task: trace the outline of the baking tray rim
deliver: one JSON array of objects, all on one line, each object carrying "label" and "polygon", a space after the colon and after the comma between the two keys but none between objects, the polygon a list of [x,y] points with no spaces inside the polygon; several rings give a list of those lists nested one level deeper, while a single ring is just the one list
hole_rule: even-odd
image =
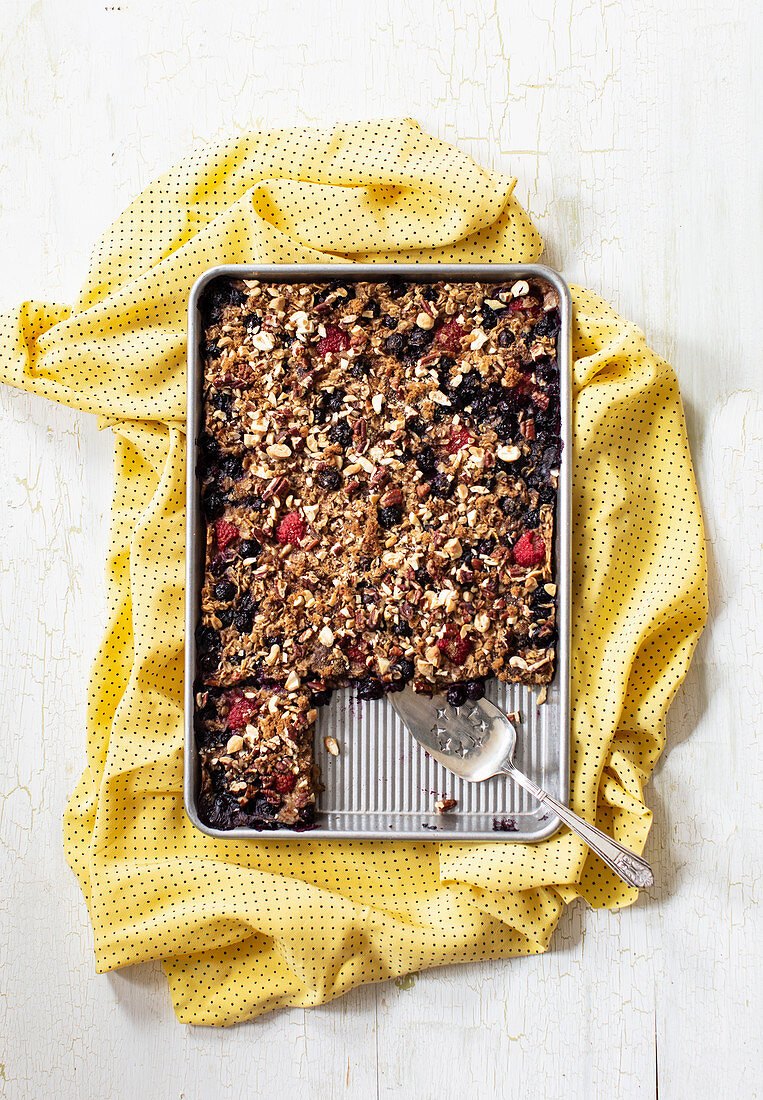
[{"label": "baking tray rim", "polygon": [[[505,841],[513,843],[538,843],[555,834],[562,822],[552,812],[543,828],[531,833],[496,831],[478,833],[441,828],[442,818],[435,813],[416,813],[419,829],[403,828],[390,833],[314,827],[302,830],[239,828],[231,830],[214,829],[200,821],[196,805],[199,764],[193,720],[196,655],[195,637],[200,573],[200,526],[202,522],[196,473],[196,442],[201,406],[199,380],[201,361],[199,352],[200,324],[197,302],[207,284],[220,277],[269,279],[274,281],[309,282],[333,279],[384,281],[393,275],[410,281],[503,282],[511,278],[534,277],[551,283],[559,294],[561,327],[558,346],[562,456],[558,489],[555,538],[558,632],[555,679],[559,688],[558,721],[553,728],[558,735],[559,797],[564,804],[569,798],[570,694],[572,378],[571,327],[572,304],[569,288],[562,275],[542,263],[490,264],[413,264],[395,263],[253,264],[220,264],[206,270],[194,283],[189,294],[188,315],[186,423],[186,524],[183,793],[185,813],[196,828],[211,838],[230,841],[249,840],[267,841],[344,840],[450,842],[473,843]],[[424,818],[437,825],[436,830],[420,827]],[[362,810],[352,816],[364,816]]]}]

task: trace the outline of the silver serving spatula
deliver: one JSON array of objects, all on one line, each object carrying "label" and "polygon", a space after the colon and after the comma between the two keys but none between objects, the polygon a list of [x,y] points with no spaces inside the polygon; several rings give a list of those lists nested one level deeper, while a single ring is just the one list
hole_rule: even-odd
[{"label": "silver serving spatula", "polygon": [[505,713],[486,699],[466,703],[457,708],[451,707],[443,696],[429,698],[407,688],[402,692],[386,696],[416,741],[436,760],[447,769],[467,782],[480,782],[500,774],[507,775],[529,792],[541,803],[552,810],[630,887],[644,888],[654,884],[653,872],[645,860],[581,818],[517,769],[513,762],[517,736],[516,729]]}]

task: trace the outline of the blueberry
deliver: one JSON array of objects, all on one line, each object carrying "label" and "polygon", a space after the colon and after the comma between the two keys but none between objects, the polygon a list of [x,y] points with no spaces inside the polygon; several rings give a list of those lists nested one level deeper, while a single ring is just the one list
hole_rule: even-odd
[{"label": "blueberry", "polygon": [[353,362],[348,372],[350,376],[356,379],[364,377],[368,374],[369,368],[368,361],[362,356],[358,356]]},{"label": "blueberry", "polygon": [[228,580],[221,580],[215,585],[214,590],[215,598],[221,602],[228,603],[234,598],[237,590],[235,584]]},{"label": "blueberry", "polygon": [[264,646],[269,650],[275,645],[282,646],[284,639],[283,634],[278,633],[264,636],[263,641]]},{"label": "blueberry", "polygon": [[258,557],[261,551],[261,544],[255,539],[247,539],[241,541],[238,548],[239,556],[244,560],[250,559]]},{"label": "blueberry", "polygon": [[223,495],[212,490],[205,491],[202,501],[204,510],[208,518],[213,519],[219,518],[223,513],[225,506],[225,499]]},{"label": "blueberry", "polygon": [[489,537],[479,541],[477,545],[478,553],[482,556],[489,556],[492,552],[496,544],[496,539]]},{"label": "blueberry", "polygon": [[209,564],[209,571],[212,576],[219,577],[225,573],[230,563],[224,554],[218,554],[213,558]]},{"label": "blueberry", "polygon": [[331,699],[332,693],[331,689],[325,689],[312,691],[310,695],[310,705],[313,707],[319,707],[327,705]]},{"label": "blueberry", "polygon": [[228,391],[219,391],[211,395],[210,402],[214,408],[224,413],[226,417],[230,417],[232,406],[232,394]]},{"label": "blueberry", "polygon": [[227,280],[218,279],[208,285],[201,294],[199,304],[202,312],[209,322],[214,322],[221,317],[223,309],[228,305],[238,306],[244,304],[246,300],[246,294],[240,289],[234,286]]},{"label": "blueberry", "polygon": [[408,342],[410,347],[417,348],[423,348],[430,344],[434,337],[434,331],[422,329],[417,324],[410,333]]},{"label": "blueberry", "polygon": [[432,419],[435,424],[442,422],[445,418],[454,412],[454,409],[449,405],[445,406],[436,404],[433,410]]},{"label": "blueberry", "polygon": [[496,315],[490,308],[483,305],[482,310],[481,327],[486,331],[492,330],[496,327],[497,321]]},{"label": "blueberry", "polygon": [[202,651],[219,651],[221,647],[221,640],[219,634],[212,626],[206,625],[199,625],[196,630],[195,635],[197,648]]},{"label": "blueberry", "polygon": [[370,299],[363,308],[363,313],[370,313],[372,319],[377,319],[380,314],[380,305],[376,300]]},{"label": "blueberry", "polygon": [[556,359],[542,359],[536,366],[536,376],[543,384],[547,385],[547,392],[554,393],[558,395],[559,391],[558,378],[558,365]]},{"label": "blueberry", "polygon": [[328,437],[331,442],[340,444],[340,446],[344,447],[348,446],[352,439],[352,430],[346,419],[341,419],[329,429]]},{"label": "blueberry", "polygon": [[463,409],[472,404],[480,395],[480,376],[475,372],[471,372],[463,377],[462,380],[456,388],[452,389],[450,395],[451,401],[455,408],[459,409]]},{"label": "blueberry", "polygon": [[240,633],[248,633],[252,630],[254,615],[254,600],[250,592],[246,592],[240,598],[234,612],[233,621],[236,628]]},{"label": "blueberry", "polygon": [[399,277],[393,276],[388,282],[390,296],[394,299],[401,297],[405,294],[408,288],[406,284]]},{"label": "blueberry", "polygon": [[253,312],[247,314],[242,317],[242,322],[245,328],[252,330],[257,329],[261,326],[262,320],[258,314]]},{"label": "blueberry", "polygon": [[331,412],[337,412],[341,410],[346,393],[344,389],[337,387],[334,390],[325,392],[322,396],[322,403],[327,410]]},{"label": "blueberry", "polygon": [[374,677],[370,676],[359,682],[357,696],[359,700],[376,700],[382,698],[384,694],[384,687],[381,681]]},{"label": "blueberry", "polygon": [[266,819],[273,819],[277,809],[269,803],[263,794],[257,794],[245,803],[243,808],[247,815],[257,818]]},{"label": "blueberry", "polygon": [[323,302],[331,295],[335,293],[340,287],[342,285],[339,280],[333,279],[316,294],[315,299],[316,304]]},{"label": "blueberry", "polygon": [[198,657],[198,664],[200,672],[204,675],[210,675],[216,672],[219,666],[220,654],[220,650],[203,650]]},{"label": "blueberry", "polygon": [[500,499],[500,508],[504,516],[515,516],[518,510],[518,502],[513,498],[506,496]]},{"label": "blueberry", "polygon": [[544,585],[540,585],[531,593],[530,600],[531,607],[536,608],[542,605],[553,605],[553,598],[545,590]]},{"label": "blueberry", "polygon": [[262,497],[256,494],[252,494],[245,497],[240,503],[253,510],[257,511],[261,510],[265,503]]},{"label": "blueberry", "polygon": [[221,473],[232,480],[239,480],[243,475],[242,459],[237,456],[228,454],[221,464]]},{"label": "blueberry", "polygon": [[504,329],[498,336],[498,345],[503,348],[511,346],[515,341],[515,334],[508,329]]},{"label": "blueberry", "polygon": [[210,340],[206,339],[201,343],[200,350],[201,355],[210,358],[217,358],[220,354],[220,350],[217,340]]},{"label": "blueberry", "polygon": [[466,682],[466,696],[471,701],[477,701],[483,698],[485,693],[485,685],[483,680],[479,679],[474,679]]},{"label": "blueberry", "polygon": [[412,633],[410,625],[406,621],[401,619],[396,623],[393,622],[390,626],[390,630],[392,634],[398,637],[410,637]]},{"label": "blueberry", "polygon": [[543,484],[538,490],[538,495],[539,503],[544,504],[549,504],[554,503],[556,496],[556,491],[550,484]]},{"label": "blueberry", "polygon": [[391,316],[391,315],[387,315],[382,319],[381,324],[388,328],[392,329],[396,328],[398,323],[398,319]]},{"label": "blueberry", "polygon": [[314,824],[316,813],[315,804],[309,803],[299,809],[298,813],[300,825],[310,826]]},{"label": "blueberry", "polygon": [[332,492],[338,489],[342,483],[342,476],[336,468],[332,467],[318,472],[317,477],[318,482],[323,489]]},{"label": "blueberry", "polygon": [[220,457],[220,447],[217,441],[210,434],[206,432],[199,436],[198,443],[199,449],[204,458],[209,462],[217,461]]},{"label": "blueberry", "polygon": [[385,349],[388,354],[398,357],[402,354],[405,342],[403,336],[399,333],[393,333],[385,340]]},{"label": "blueberry", "polygon": [[559,330],[560,326],[560,319],[558,310],[554,308],[547,313],[535,326],[534,331],[535,335],[540,337],[545,336],[555,336]]},{"label": "blueberry", "polygon": [[415,578],[418,584],[423,588],[428,588],[433,583],[433,579],[427,569],[422,566],[415,570]]},{"label": "blueberry", "polygon": [[230,606],[217,611],[217,618],[219,619],[222,628],[226,628],[230,626],[233,620],[233,610]]},{"label": "blueberry", "polygon": [[438,294],[438,290],[436,286],[433,285],[428,287],[422,291],[422,297],[426,300],[432,302],[437,300]]},{"label": "blueberry", "polygon": [[426,426],[422,420],[418,417],[413,417],[406,421],[406,429],[411,433],[420,437],[426,432]]},{"label": "blueberry", "polygon": [[323,423],[327,420],[331,413],[337,412],[342,409],[344,397],[346,396],[346,390],[339,388],[329,391],[324,391],[319,397],[317,405],[314,411],[314,418],[317,423]]},{"label": "blueberry", "polygon": [[465,686],[461,684],[454,684],[449,687],[446,692],[446,698],[451,707],[459,707],[467,700],[467,692]]},{"label": "blueberry", "polygon": [[431,484],[431,490],[433,495],[440,499],[447,499],[452,494],[455,484],[455,479],[443,473],[439,473],[433,478]]},{"label": "blueberry", "polygon": [[387,507],[378,509],[378,519],[379,523],[382,528],[388,529],[400,523],[402,519],[402,506],[398,504],[394,504]]},{"label": "blueberry", "polygon": [[435,474],[437,467],[437,458],[432,447],[426,444],[419,453],[415,457],[416,464],[419,469],[426,477],[430,477]]},{"label": "blueberry", "polygon": [[487,394],[481,394],[473,399],[471,406],[471,418],[475,424],[482,425],[487,423],[495,418],[495,412]]},{"label": "blueberry", "polygon": [[557,638],[557,630],[552,624],[547,624],[542,626],[541,630],[528,640],[537,648],[542,647],[548,647],[554,644]]},{"label": "blueberry", "polygon": [[412,661],[407,658],[400,658],[393,668],[393,672],[398,679],[405,683],[411,680],[414,674],[414,665]]},{"label": "blueberry", "polygon": [[516,417],[512,414],[507,414],[498,421],[495,427],[496,433],[499,439],[503,442],[510,442],[518,432],[518,425]]},{"label": "blueberry", "polygon": [[558,467],[560,458],[558,442],[544,448],[542,456],[542,465],[548,470]]}]

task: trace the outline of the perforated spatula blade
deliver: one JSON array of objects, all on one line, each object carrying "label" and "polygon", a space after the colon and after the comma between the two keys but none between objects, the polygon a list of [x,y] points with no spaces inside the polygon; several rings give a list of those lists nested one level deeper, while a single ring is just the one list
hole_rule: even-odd
[{"label": "perforated spatula blade", "polygon": [[387,698],[416,741],[441,765],[467,782],[480,782],[500,774],[509,776],[544,805],[551,809],[629,886],[643,888],[653,885],[654,877],[650,866],[643,858],[622,845],[576,814],[517,769],[513,761],[517,738],[516,726],[501,709],[485,699],[452,708],[444,696],[427,697],[407,688],[403,692],[390,694]]}]

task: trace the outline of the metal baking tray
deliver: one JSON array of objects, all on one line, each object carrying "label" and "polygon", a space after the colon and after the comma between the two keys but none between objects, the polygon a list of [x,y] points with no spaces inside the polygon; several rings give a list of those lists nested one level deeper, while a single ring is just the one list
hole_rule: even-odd
[{"label": "metal baking tray", "polygon": [[[532,277],[553,284],[559,295],[561,322],[559,349],[562,457],[558,493],[555,544],[559,636],[555,676],[543,705],[536,705],[536,689],[489,681],[488,698],[521,715],[516,762],[525,773],[565,803],[569,785],[569,692],[571,463],[571,305],[568,286],[556,272],[542,265],[503,265],[331,264],[327,265],[223,265],[208,270],[196,282],[190,294],[188,332],[186,579],[184,802],[189,819],[204,833],[222,839],[290,840],[349,839],[444,841],[539,841],[553,835],[561,822],[509,779],[500,776],[479,784],[469,784],[449,774],[417,745],[385,700],[358,703],[350,689],[335,693],[329,706],[319,709],[315,740],[315,756],[324,786],[317,799],[316,828],[311,831],[238,829],[223,831],[203,825],[198,816],[199,763],[194,732],[195,633],[204,573],[205,526],[196,475],[196,445],[201,423],[203,367],[199,350],[202,329],[198,301],[206,285],[220,276],[289,282],[352,281],[386,281],[392,276],[423,283],[436,281],[497,283]],[[440,815],[433,809],[436,799],[456,798],[454,811]],[[323,745],[325,736],[333,736],[342,748],[339,757],[330,756]]]}]

